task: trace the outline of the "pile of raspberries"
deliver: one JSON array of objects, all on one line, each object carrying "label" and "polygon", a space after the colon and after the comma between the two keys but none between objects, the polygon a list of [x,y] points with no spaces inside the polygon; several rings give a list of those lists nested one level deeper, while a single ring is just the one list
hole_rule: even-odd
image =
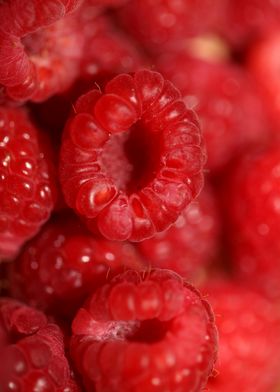
[{"label": "pile of raspberries", "polygon": [[280,392],[280,15],[280,2],[270,0],[0,0],[0,392]]}]

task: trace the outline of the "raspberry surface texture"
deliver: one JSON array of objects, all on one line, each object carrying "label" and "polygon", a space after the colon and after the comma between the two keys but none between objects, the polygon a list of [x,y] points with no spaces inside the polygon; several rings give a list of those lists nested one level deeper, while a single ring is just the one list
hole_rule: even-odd
[{"label": "raspberry surface texture", "polygon": [[65,356],[64,350],[63,337],[62,333],[57,325],[49,323],[44,314],[30,307],[9,298],[2,297],[0,300],[0,359],[1,363],[0,372],[0,387],[3,392],[13,391],[32,392],[36,391],[63,392],[77,392],[80,390],[73,380],[68,361]]},{"label": "raspberry surface texture", "polygon": [[144,266],[136,250],[132,245],[122,242],[114,242],[94,237],[76,218],[68,214],[62,214],[52,219],[33,240],[29,242],[15,262],[10,265],[9,277],[10,281],[10,291],[14,297],[21,299],[31,305],[47,311],[59,317],[71,317],[83,303],[86,296],[117,274],[129,268],[140,270]]},{"label": "raspberry surface texture", "polygon": [[280,339],[279,331],[280,325],[280,314],[278,306],[248,287],[239,285],[232,281],[210,282],[208,287],[203,290],[214,309],[219,336],[219,354],[216,366],[217,374],[215,378],[211,378],[207,387],[210,392],[235,392],[239,390],[243,392],[261,392],[276,391],[279,387],[280,355],[279,349]]},{"label": "raspberry surface texture", "polygon": [[270,148],[247,152],[239,161],[232,173],[227,179],[225,186],[225,202],[228,220],[228,237],[231,247],[233,267],[238,276],[248,282],[253,282],[270,296],[280,298],[280,288],[279,284],[280,274],[279,262],[280,258],[280,245],[277,239],[280,228],[280,149],[278,145]]},{"label": "raspberry surface texture", "polygon": [[167,230],[154,236],[153,238],[140,242],[138,248],[148,262],[154,267],[174,270],[189,281],[195,283],[203,279],[208,265],[218,253],[221,225],[218,207],[213,189],[207,184],[197,199],[192,202],[183,212],[174,225]]},{"label": "raspberry surface texture", "polygon": [[39,229],[49,217],[54,205],[56,192],[51,163],[48,159],[48,154],[46,149],[42,144],[41,135],[31,122],[26,112],[22,109],[8,108],[4,106],[0,108],[0,197],[1,201],[0,208],[0,259],[10,258],[16,255],[23,243],[36,234]]},{"label": "raspberry surface texture", "polygon": [[163,391],[169,392],[202,391],[213,368],[216,358],[217,338],[213,315],[210,307],[193,287],[183,282],[182,278],[169,270],[154,270],[144,276],[132,270],[118,276],[91,296],[77,314],[72,325],[73,334],[70,345],[71,355],[82,378],[86,390],[100,392],[107,391],[116,392]]},{"label": "raspberry surface texture", "polygon": [[56,93],[63,91],[70,86],[78,75],[79,69],[79,63],[82,55],[83,45],[83,37],[79,32],[78,20],[73,16],[65,17],[69,11],[77,8],[78,2],[67,2],[48,0],[43,3],[38,0],[23,1],[17,0],[15,1],[6,1],[0,4],[0,88],[2,84],[2,101],[4,98],[19,101],[25,101],[29,99],[35,101],[41,101]]},{"label": "raspberry surface texture", "polygon": [[195,109],[199,116],[208,154],[207,166],[214,174],[225,168],[229,161],[233,158],[248,145],[261,141],[267,137],[268,129],[263,104],[258,94],[258,90],[248,74],[241,67],[228,63],[215,62],[207,61],[192,57],[185,53],[170,53],[158,58],[158,67],[165,77],[169,78],[181,91],[187,107]]},{"label": "raspberry surface texture", "polygon": [[101,233],[108,239],[137,241],[151,237],[156,233],[168,228],[178,217],[183,210],[197,195],[203,184],[203,166],[205,162],[205,152],[198,121],[193,111],[187,109],[178,90],[158,73],[147,70],[140,70],[133,75],[123,74],[119,75],[107,83],[104,94],[97,90],[93,90],[80,97],[75,105],[75,112],[65,128],[60,155],[60,177],[62,187],[67,204],[86,220],[90,228],[96,224]]}]

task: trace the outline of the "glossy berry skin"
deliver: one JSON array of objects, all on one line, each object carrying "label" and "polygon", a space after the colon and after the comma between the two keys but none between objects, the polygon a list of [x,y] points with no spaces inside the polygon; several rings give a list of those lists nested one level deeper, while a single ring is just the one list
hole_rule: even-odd
[{"label": "glossy berry skin", "polygon": [[184,42],[187,38],[211,31],[220,25],[225,13],[227,1],[221,0],[143,0],[133,0],[128,2],[120,10],[118,15],[121,26],[151,53],[162,52],[176,48],[184,48]]},{"label": "glossy berry skin", "polygon": [[162,56],[158,61],[158,69],[180,89],[187,107],[195,109],[199,116],[208,154],[207,166],[213,175],[225,168],[230,161],[234,157],[247,146],[265,139],[268,132],[267,121],[263,105],[256,87],[248,74],[240,67],[226,63],[206,61],[191,57],[185,53],[174,53]]},{"label": "glossy berry skin", "polygon": [[138,269],[143,268],[143,264],[137,252],[132,245],[126,243],[114,242],[94,237],[74,216],[67,214],[63,214],[52,219],[33,240],[29,242],[15,262],[10,265],[9,277],[11,294],[15,297],[57,316],[71,317],[82,304],[86,296],[117,274],[129,268]]},{"label": "glossy berry skin", "polygon": [[169,392],[201,391],[205,385],[215,363],[217,346],[217,338],[213,315],[208,304],[193,287],[183,282],[182,278],[168,270],[153,270],[147,274],[140,274],[134,271],[129,271],[118,276],[91,296],[77,314],[72,325],[73,334],[70,345],[70,351],[77,369],[82,376],[86,391],[104,392],[108,391],[139,392],[144,390],[148,392],[162,391]]},{"label": "glossy berry skin", "polygon": [[209,183],[202,191],[196,200],[191,203],[183,212],[174,225],[164,232],[157,234],[152,238],[139,243],[138,248],[149,264],[155,267],[173,270],[193,283],[198,283],[204,276],[208,265],[218,253],[220,225],[221,223],[218,208],[213,190]]},{"label": "glossy berry skin", "polygon": [[4,107],[0,107],[0,197],[1,201],[0,208],[0,259],[10,258],[14,257],[23,243],[36,234],[41,226],[47,221],[54,206],[56,193],[53,169],[49,161],[48,152],[45,148],[46,144],[41,138],[42,136],[30,121],[26,112],[22,109],[15,109]]},{"label": "glossy berry skin", "polygon": [[78,99],[75,106],[75,112],[64,130],[60,159],[60,180],[67,204],[86,220],[89,227],[96,226],[107,239],[140,241],[168,228],[178,217],[181,212],[198,193],[202,187],[203,179],[202,171],[205,160],[205,154],[198,121],[194,113],[186,108],[177,89],[158,73],[147,70],[140,70],[133,75],[123,74],[119,75],[107,83],[104,94],[94,89]]},{"label": "glossy berry skin", "polygon": [[280,355],[280,337],[279,333],[280,323],[280,317],[279,306],[265,298],[248,286],[239,285],[233,281],[217,281],[208,283],[207,287],[203,290],[213,308],[216,315],[216,321],[219,334],[219,352],[217,364],[217,375],[209,380],[207,390],[214,392],[235,392],[239,390],[243,392],[261,392],[276,391],[279,387]]},{"label": "glossy berry skin", "polygon": [[[1,26],[0,37],[0,87],[2,84],[2,100],[25,101],[29,99],[33,101],[43,101],[53,94],[64,91],[72,84],[79,72],[79,63],[82,55],[83,45],[83,38],[79,31],[79,25],[75,17],[70,16],[66,17],[69,11],[75,9],[80,2],[52,0],[46,0],[43,6],[40,0],[24,1],[18,0],[14,1],[8,1],[0,4],[0,22]],[[24,7],[28,7],[28,13],[26,12]]]},{"label": "glossy berry skin", "polygon": [[[266,107],[267,111],[269,112],[272,125],[275,131],[275,135],[277,136],[280,124],[280,77],[279,75],[280,59],[279,47],[280,43],[280,30],[278,25],[278,29],[270,31],[266,34],[258,41],[253,44],[248,54],[247,64],[249,70],[261,89]],[[279,16],[280,14],[280,6],[279,8]]]},{"label": "glossy berry skin", "polygon": [[228,237],[231,247],[233,267],[238,276],[246,282],[253,283],[270,296],[280,298],[280,292],[279,282],[280,276],[280,247],[278,239],[278,235],[280,228],[280,149],[278,145],[271,148],[247,152],[239,161],[225,184],[225,194],[224,201],[228,219]]},{"label": "glossy berry skin", "polygon": [[77,392],[80,390],[72,378],[68,361],[65,356],[62,332],[57,325],[48,323],[47,319],[44,314],[13,299],[2,297],[0,300],[0,359],[1,363],[0,374],[0,387],[2,392],[17,391],[26,392],[37,391],[60,392]]}]

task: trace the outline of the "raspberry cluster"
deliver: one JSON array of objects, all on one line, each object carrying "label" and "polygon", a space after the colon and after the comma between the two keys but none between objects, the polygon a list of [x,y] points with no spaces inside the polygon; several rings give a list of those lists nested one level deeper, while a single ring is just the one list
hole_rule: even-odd
[{"label": "raspberry cluster", "polygon": [[280,6],[277,1],[241,0],[0,0],[0,392],[277,392],[280,386],[280,248],[278,237],[280,230]]}]

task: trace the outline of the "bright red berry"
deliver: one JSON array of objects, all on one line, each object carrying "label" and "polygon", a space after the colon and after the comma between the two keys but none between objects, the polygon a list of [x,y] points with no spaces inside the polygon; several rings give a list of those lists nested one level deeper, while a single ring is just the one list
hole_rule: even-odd
[{"label": "bright red berry", "polygon": [[79,389],[72,378],[68,362],[65,356],[62,331],[61,332],[57,325],[49,323],[44,314],[34,309],[12,299],[1,297],[0,302],[0,387],[3,392],[15,391],[28,392],[34,391],[63,392],[78,391]]},{"label": "bright red berry", "polygon": [[45,147],[43,147],[40,134],[30,121],[26,112],[22,109],[16,109],[0,107],[0,197],[1,201],[0,208],[0,259],[13,257],[25,241],[35,235],[44,222],[48,219],[53,208],[55,200],[55,184],[51,167],[51,162],[49,162]]},{"label": "bright red berry", "polygon": [[64,17],[67,13],[78,5],[77,1],[64,2],[56,0],[46,0],[43,6],[40,0],[25,1],[15,0],[0,3],[0,22],[1,26],[0,37],[0,84],[4,90],[4,94],[9,98],[18,101],[24,101],[28,99],[35,101],[41,101],[56,93],[60,92],[68,88],[78,75],[79,69],[79,63],[82,55],[83,45],[83,38],[79,31],[79,25],[77,19],[73,16]]},{"label": "bright red berry", "polygon": [[148,238],[170,226],[178,217],[183,209],[200,191],[203,181],[202,171],[205,160],[205,155],[199,125],[194,112],[188,110],[182,101],[178,90],[158,73],[147,70],[140,70],[133,75],[123,74],[119,75],[107,83],[104,94],[97,90],[92,90],[83,96],[76,102],[74,115],[69,121],[65,130],[61,150],[60,179],[67,204],[86,220],[89,226],[96,223],[101,233],[108,239],[137,241]]},{"label": "bright red berry", "polygon": [[257,392],[277,391],[279,384],[280,360],[280,315],[279,306],[272,303],[255,291],[246,286],[242,286],[230,281],[218,281],[209,285],[204,291],[215,312],[219,336],[219,352],[217,364],[217,376],[210,379],[206,389],[212,392],[234,392],[238,391]]},{"label": "bright red berry", "polygon": [[129,268],[140,269],[143,265],[137,252],[133,246],[127,243],[110,241],[96,238],[80,223],[78,219],[70,215],[60,215],[48,223],[37,236],[37,237],[27,244],[22,252],[15,262],[11,264],[9,276],[11,294],[17,298],[21,299],[31,305],[47,311],[58,316],[71,316],[82,304],[86,296],[115,275]]},{"label": "bright red berry", "polygon": [[266,137],[268,132],[264,108],[256,87],[248,74],[240,67],[227,63],[212,62],[190,57],[188,54],[180,52],[165,55],[158,59],[158,67],[165,77],[169,78],[181,91],[187,107],[195,109],[199,115],[207,149],[208,157],[207,166],[214,173],[224,168],[232,158],[247,146]]},{"label": "bright red berry", "polygon": [[[278,25],[278,29],[266,34],[263,38],[255,43],[250,50],[248,56],[248,66],[249,70],[256,80],[261,89],[267,109],[271,116],[272,125],[275,129],[275,134],[279,134],[280,118],[280,77],[279,73],[280,61],[280,54],[279,50],[280,40],[280,30]],[[279,19],[280,17],[280,6],[279,8]]]},{"label": "bright red berry", "polygon": [[233,266],[239,277],[262,288],[266,293],[272,296],[280,297],[280,245],[278,239],[278,234],[280,230],[280,149],[278,145],[272,148],[259,150],[245,154],[235,166],[233,172],[228,178],[225,185],[225,203],[228,219],[228,237],[231,247]]},{"label": "bright red berry", "polygon": [[141,274],[134,271],[129,271],[117,277],[94,293],[79,311],[72,324],[73,335],[71,339],[71,355],[82,378],[87,391],[106,392],[133,392],[148,391],[197,392],[203,389],[216,361],[217,339],[213,315],[208,304],[193,287],[185,283],[178,275],[169,271],[154,270],[147,274]]},{"label": "bright red berry", "polygon": [[203,277],[206,267],[213,259],[217,254],[219,242],[220,220],[218,208],[212,188],[208,185],[203,190],[199,197],[188,206],[183,212],[174,225],[164,232],[157,234],[152,238],[139,243],[138,248],[145,258],[152,266],[172,270],[187,278],[188,281],[197,282]]}]

